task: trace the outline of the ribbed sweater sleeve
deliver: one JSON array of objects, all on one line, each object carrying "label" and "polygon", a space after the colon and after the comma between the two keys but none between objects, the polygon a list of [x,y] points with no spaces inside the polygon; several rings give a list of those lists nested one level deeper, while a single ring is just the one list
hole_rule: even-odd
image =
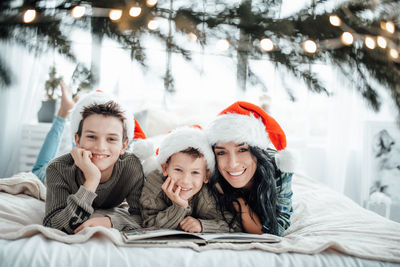
[{"label": "ribbed sweater sleeve", "polygon": [[54,163],[53,165],[49,165],[46,171],[47,189],[45,212],[43,223],[46,226],[61,230],[71,235],[78,226],[89,218],[94,211],[92,205],[94,199],[96,198],[97,194],[88,190],[81,185],[76,193],[70,193],[71,190],[65,180],[64,173],[58,171]]},{"label": "ribbed sweater sleeve", "polygon": [[163,191],[162,191],[161,187],[163,183],[163,179],[162,174],[157,171],[153,171],[153,172],[149,174],[144,185],[140,199],[142,219],[143,219],[143,227],[150,227],[168,229],[176,229],[179,227],[179,223],[189,214],[191,214],[191,207],[184,208],[174,203],[168,203]]},{"label": "ribbed sweater sleeve", "polygon": [[125,210],[121,209],[117,209],[113,212],[108,213],[107,215],[111,220],[113,228],[115,228],[121,231],[126,231],[141,228],[142,220],[140,210],[140,204],[139,200],[141,195],[145,179],[144,176],[141,164],[131,164],[126,166],[125,172],[131,175],[133,178],[127,179],[130,185],[126,184],[131,188],[126,198],[126,200],[129,206],[129,213]]},{"label": "ribbed sweater sleeve", "polygon": [[127,208],[117,207],[116,208],[105,210],[96,210],[95,213],[98,214],[109,217],[111,221],[112,225],[112,227],[120,231],[127,231],[132,230],[139,229],[143,226],[141,226],[142,222],[141,215],[135,214],[130,214]]}]

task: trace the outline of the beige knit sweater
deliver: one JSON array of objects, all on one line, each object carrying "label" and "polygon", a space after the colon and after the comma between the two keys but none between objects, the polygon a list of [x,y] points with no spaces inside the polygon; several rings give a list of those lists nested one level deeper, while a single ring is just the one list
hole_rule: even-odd
[{"label": "beige knit sweater", "polygon": [[[45,210],[43,225],[61,230],[67,233],[72,233],[78,226],[91,217],[96,209],[96,215],[108,216],[111,220],[113,228],[120,230],[127,230],[141,228],[141,220],[139,204],[139,200],[144,181],[144,176],[141,164],[138,158],[134,155],[129,153],[124,153],[115,163],[111,178],[97,187],[96,192],[92,192],[86,189],[83,185],[85,179],[81,170],[74,164],[74,160],[70,154],[66,154],[55,159],[49,164],[46,170],[46,176],[47,192]],[[129,212],[119,207],[125,200],[129,203]]]},{"label": "beige knit sweater", "polygon": [[[157,170],[151,172],[146,179],[140,199],[142,217],[143,219],[143,226],[146,227],[168,229],[179,229],[179,224],[186,216],[191,216],[199,220],[202,226],[202,232],[238,232],[243,231],[237,222],[230,230],[228,223],[224,221],[222,215],[216,207],[216,203],[214,199],[206,186],[203,186],[201,190],[189,201],[189,206],[184,208],[172,202],[163,191],[161,187],[164,182],[164,176]],[[226,211],[225,215],[228,220],[232,218],[231,214]]]}]

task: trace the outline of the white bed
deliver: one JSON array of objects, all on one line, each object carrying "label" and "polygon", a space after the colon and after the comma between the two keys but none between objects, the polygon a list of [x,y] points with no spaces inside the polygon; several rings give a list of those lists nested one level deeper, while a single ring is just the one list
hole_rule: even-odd
[{"label": "white bed", "polygon": [[212,244],[200,247],[191,243],[163,248],[157,247],[145,248],[125,246],[119,232],[114,229],[110,230],[99,227],[88,229],[77,235],[67,235],[59,231],[41,226],[41,222],[44,214],[44,205],[45,187],[30,173],[20,173],[11,178],[0,179],[0,266],[177,266],[297,266],[400,266],[400,224],[386,219],[360,207],[356,203],[307,177],[295,175],[293,179],[293,198],[294,212],[291,226],[279,244]]}]

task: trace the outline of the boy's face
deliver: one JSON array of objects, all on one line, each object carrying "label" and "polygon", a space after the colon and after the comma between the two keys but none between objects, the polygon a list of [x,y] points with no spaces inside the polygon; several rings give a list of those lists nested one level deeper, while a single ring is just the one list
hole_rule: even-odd
[{"label": "boy's face", "polygon": [[128,145],[129,140],[123,141],[123,125],[120,119],[110,116],[105,116],[97,114],[94,114],[87,117],[83,122],[82,129],[82,133],[80,137],[75,133],[75,139],[77,146],[91,152],[91,161],[98,167],[102,174],[108,173],[111,176],[114,164],[125,151]]},{"label": "boy's face", "polygon": [[173,190],[175,193],[175,191],[179,185],[181,189],[179,196],[185,200],[189,200],[196,194],[200,191],[204,183],[208,183],[208,174],[206,168],[206,162],[204,157],[196,158],[190,155],[180,152],[179,152],[172,155],[168,163],[162,164],[163,175],[170,177],[175,183]]}]

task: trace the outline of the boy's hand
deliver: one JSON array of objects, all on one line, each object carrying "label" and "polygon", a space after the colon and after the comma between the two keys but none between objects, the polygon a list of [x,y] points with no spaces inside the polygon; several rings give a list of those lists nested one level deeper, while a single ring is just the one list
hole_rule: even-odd
[{"label": "boy's hand", "polygon": [[167,178],[161,187],[162,189],[170,200],[180,206],[185,208],[188,207],[188,200],[186,200],[182,199],[179,195],[181,190],[182,189],[178,186],[174,193],[173,189],[176,181],[169,177],[167,177]]},{"label": "boy's hand", "polygon": [[187,232],[194,233],[200,233],[202,230],[202,226],[200,221],[190,216],[189,216],[185,218],[179,224],[181,229]]},{"label": "boy's hand", "polygon": [[76,228],[74,232],[75,234],[87,227],[103,226],[104,227],[108,228],[112,228],[112,226],[111,219],[108,217],[95,217],[97,218],[93,218],[89,219],[83,223],[77,228]]},{"label": "boy's hand", "polygon": [[82,148],[76,147],[74,147],[70,152],[73,158],[76,165],[80,168],[83,173],[86,180],[87,181],[83,184],[89,190],[95,192],[95,191],[97,187],[100,182],[101,177],[101,173],[97,166],[90,160],[92,156],[91,152]]}]

